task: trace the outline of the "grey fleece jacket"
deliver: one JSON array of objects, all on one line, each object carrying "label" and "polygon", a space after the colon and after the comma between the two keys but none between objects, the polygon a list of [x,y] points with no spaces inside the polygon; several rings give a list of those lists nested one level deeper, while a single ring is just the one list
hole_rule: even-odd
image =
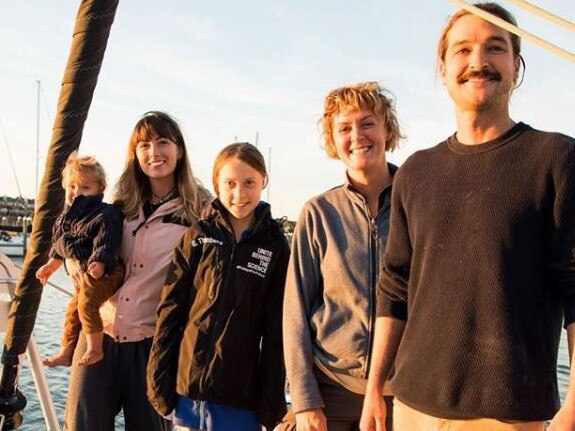
[{"label": "grey fleece jacket", "polygon": [[[371,219],[365,198],[347,182],[308,201],[303,207],[294,234],[285,290],[283,319],[284,351],[292,405],[295,413],[324,406],[313,370],[314,362],[331,373],[355,377],[359,386],[365,388],[375,320],[375,289],[387,239],[389,223],[391,185],[383,190],[380,196],[380,208],[376,217]],[[397,169],[394,165],[388,165],[392,175]]]}]

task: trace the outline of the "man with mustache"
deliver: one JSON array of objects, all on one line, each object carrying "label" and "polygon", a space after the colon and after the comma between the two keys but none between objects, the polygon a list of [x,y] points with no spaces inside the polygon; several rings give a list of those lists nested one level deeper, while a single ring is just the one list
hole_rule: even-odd
[{"label": "man with mustache", "polygon": [[[434,148],[418,152],[408,159],[395,176],[388,243],[378,286],[377,320],[371,366],[360,426],[362,431],[385,430],[385,406],[381,392],[386,378],[390,376],[394,403],[394,431],[520,431],[545,430],[545,421],[552,419],[550,431],[575,431],[575,373],[561,409],[556,374],[558,347],[562,323],[566,327],[571,351],[575,339],[575,140],[565,135],[538,131],[509,117],[509,102],[523,64],[519,37],[461,9],[450,19],[443,31],[438,48],[438,73],[455,105],[457,132]],[[475,5],[515,25],[515,20],[509,12],[493,2]]]}]

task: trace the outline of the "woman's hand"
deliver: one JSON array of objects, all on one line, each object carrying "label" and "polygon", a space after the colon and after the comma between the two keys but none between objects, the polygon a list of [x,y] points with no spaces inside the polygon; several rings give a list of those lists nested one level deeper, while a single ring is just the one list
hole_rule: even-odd
[{"label": "woman's hand", "polygon": [[326,418],[322,408],[318,408],[296,413],[296,427],[297,431],[328,431]]},{"label": "woman's hand", "polygon": [[66,259],[66,268],[73,283],[75,290],[78,291],[81,285],[84,273],[81,267],[78,262],[72,259]]},{"label": "woman's hand", "polygon": [[212,202],[216,199],[214,198],[210,198],[206,203],[202,209],[200,215],[200,219],[203,220],[207,219],[212,216],[216,214],[216,210],[212,207]]}]

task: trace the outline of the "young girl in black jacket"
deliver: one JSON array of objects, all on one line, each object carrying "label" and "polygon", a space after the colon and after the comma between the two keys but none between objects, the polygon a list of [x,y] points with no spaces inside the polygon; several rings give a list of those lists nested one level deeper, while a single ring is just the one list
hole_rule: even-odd
[{"label": "young girl in black jacket", "polygon": [[148,367],[148,398],[160,414],[167,415],[174,410],[174,422],[181,430],[240,431],[258,431],[262,426],[271,431],[285,412],[284,382],[285,376],[282,349],[282,306],[285,276],[289,255],[289,247],[276,221],[271,218],[270,206],[259,199],[267,181],[264,158],[256,147],[248,143],[237,143],[224,148],[216,158],[213,173],[213,185],[218,198],[212,203],[213,215],[190,228],[175,252],[166,280],[157,314],[158,319]]}]

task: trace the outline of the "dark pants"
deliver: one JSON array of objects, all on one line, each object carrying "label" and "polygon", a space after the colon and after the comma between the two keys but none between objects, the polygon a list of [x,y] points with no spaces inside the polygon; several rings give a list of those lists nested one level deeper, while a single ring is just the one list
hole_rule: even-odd
[{"label": "dark pants", "polygon": [[103,331],[103,325],[99,310],[102,304],[110,298],[117,291],[124,281],[124,267],[120,262],[114,269],[111,274],[103,276],[96,280],[85,272],[82,277],[82,282],[79,290],[75,292],[68,305],[66,313],[64,330],[61,343],[63,348],[69,348],[73,349],[75,347],[81,330],[90,334]]},{"label": "dark pants", "polygon": [[[115,343],[111,337],[104,335],[104,359],[96,364],[84,367],[73,366],[71,375],[63,431],[115,431],[115,416],[123,409],[126,431],[168,431],[172,429],[171,423],[157,414],[147,399],[146,390],[146,370],[152,338],[130,343]],[[84,353],[86,349],[85,337],[81,335],[75,353],[73,363],[74,365]]]},{"label": "dark pants", "polygon": [[[329,431],[359,431],[359,423],[361,416],[364,396],[350,391],[337,382],[333,381],[319,370],[315,367],[314,371],[318,384],[321,395],[325,404],[324,411],[327,421],[327,426]],[[387,395],[385,398],[387,408],[386,427],[387,431],[392,431],[393,397]]]}]

